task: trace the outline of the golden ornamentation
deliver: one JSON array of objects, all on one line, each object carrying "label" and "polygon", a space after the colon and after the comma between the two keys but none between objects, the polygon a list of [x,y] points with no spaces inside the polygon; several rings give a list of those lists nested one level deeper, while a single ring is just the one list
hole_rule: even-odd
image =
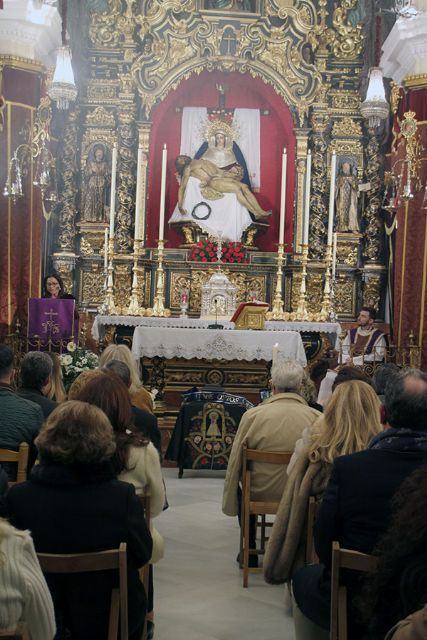
[{"label": "golden ornamentation", "polygon": [[363,27],[361,23],[353,27],[351,23],[347,21],[348,12],[356,6],[358,0],[341,0],[341,5],[334,9],[332,22],[335,32],[335,36],[332,45],[332,51],[335,58],[340,59],[352,60],[356,59],[361,55],[363,48]]},{"label": "golden ornamentation", "polygon": [[353,118],[349,117],[345,117],[341,119],[334,122],[332,130],[332,135],[334,138],[339,137],[351,138],[353,137],[358,138],[362,138],[362,128],[360,122],[356,122]]},{"label": "golden ornamentation", "polygon": [[98,308],[102,303],[104,298],[104,283],[105,281],[104,274],[97,263],[84,267],[81,272],[81,298],[83,306]]},{"label": "golden ornamentation", "polygon": [[64,284],[64,287],[67,293],[73,293],[74,289],[74,256],[70,257],[64,257],[59,254],[55,254],[53,260],[55,270],[60,276]]},{"label": "golden ornamentation", "polygon": [[87,238],[87,237],[83,236],[80,241],[80,255],[84,257],[90,256],[94,254],[95,252],[92,247]]},{"label": "golden ornamentation", "polygon": [[132,248],[132,236],[134,217],[136,178],[135,140],[137,139],[134,108],[127,111],[119,111],[118,144],[117,193],[116,226],[116,242],[120,253],[128,253]]},{"label": "golden ornamentation", "polygon": [[337,111],[344,112],[353,111],[359,114],[360,110],[360,106],[361,102],[359,94],[357,92],[347,91],[331,91],[332,99],[332,109]]},{"label": "golden ornamentation", "polygon": [[321,260],[324,254],[324,242],[326,237],[328,212],[325,200],[328,187],[326,157],[327,147],[324,136],[323,130],[315,130],[313,137],[312,162],[312,182],[310,204],[309,254],[310,259]]},{"label": "golden ornamentation", "polygon": [[257,300],[262,301],[266,300],[266,276],[255,276],[253,277],[248,277],[246,284],[246,291],[248,295],[252,291],[255,295]]},{"label": "golden ornamentation", "polygon": [[299,270],[298,272],[293,272],[292,276],[291,287],[290,303],[290,307],[292,311],[297,311],[300,294],[301,284],[302,278],[302,274]]},{"label": "golden ornamentation", "polygon": [[321,307],[322,299],[323,277],[322,273],[316,272],[309,272],[307,282],[307,295],[308,311],[313,314],[317,314]]},{"label": "golden ornamentation", "polygon": [[170,308],[180,309],[181,299],[181,289],[190,289],[191,285],[191,278],[186,274],[179,272],[171,272],[171,280],[170,289],[171,293],[170,298]]},{"label": "golden ornamentation", "polygon": [[381,276],[376,274],[369,274],[365,282],[363,292],[363,305],[368,306],[378,311],[380,306],[381,296]]},{"label": "golden ornamentation", "polygon": [[117,21],[121,13],[121,4],[120,0],[109,0],[109,10],[104,13],[93,13],[91,17],[89,28],[89,37],[93,46],[101,48],[116,48],[122,39],[122,34],[118,28]]},{"label": "golden ornamentation", "polygon": [[383,234],[382,230],[383,226],[379,216],[381,205],[381,197],[382,184],[380,174],[381,164],[379,156],[380,152],[378,140],[373,130],[369,130],[369,138],[366,150],[367,161],[366,176],[371,186],[367,193],[366,204],[363,215],[366,224],[363,232],[364,242],[363,254],[366,259],[371,262],[378,262],[381,257],[381,239]]},{"label": "golden ornamentation", "polygon": [[78,119],[77,110],[68,111],[68,121],[63,131],[59,155],[59,168],[58,172],[62,179],[62,189],[59,193],[59,235],[57,241],[57,245],[62,252],[74,252],[74,247],[76,232],[75,221],[76,223],[75,191],[76,179],[78,171],[77,162],[78,128]]},{"label": "golden ornamentation", "polygon": [[144,302],[145,303],[143,303],[145,307],[149,307],[151,303],[151,288],[152,276],[151,271],[146,271],[144,277],[145,281]]},{"label": "golden ornamentation", "polygon": [[91,112],[86,115],[86,123],[89,125],[95,125],[115,127],[115,121],[114,114],[106,109],[102,106],[98,106]]},{"label": "golden ornamentation", "polygon": [[390,108],[392,113],[395,114],[397,113],[399,102],[401,98],[399,85],[393,80],[391,80],[390,85]]},{"label": "golden ornamentation", "polygon": [[417,135],[418,127],[418,123],[415,117],[415,112],[409,111],[404,113],[404,119],[400,123],[400,130],[406,142],[406,157],[409,162],[408,164],[411,177],[415,182],[414,186],[416,191],[421,190],[421,159],[423,148],[419,135]]},{"label": "golden ornamentation", "polygon": [[346,240],[342,240],[339,236],[337,246],[337,255],[336,253],[337,264],[344,264],[348,266],[356,267],[358,262],[358,241],[353,242]]},{"label": "golden ornamentation", "polygon": [[[342,156],[349,156],[354,158],[360,175],[362,172],[364,164],[363,148],[360,140],[347,140],[338,138],[333,140],[333,149],[335,150],[337,157]],[[329,162],[328,171],[328,176],[330,172],[330,164]]]},{"label": "golden ornamentation", "polygon": [[87,90],[87,99],[88,103],[107,103],[109,104],[117,100],[117,96],[120,83],[118,80],[91,79],[88,83]]},{"label": "golden ornamentation", "polygon": [[129,293],[131,290],[131,270],[130,265],[124,264],[116,264],[114,266],[114,294],[116,307],[123,308],[127,307],[129,299]]},{"label": "golden ornamentation", "polygon": [[354,317],[355,313],[356,286],[356,282],[350,278],[348,274],[337,274],[335,286],[335,311],[338,316]]}]

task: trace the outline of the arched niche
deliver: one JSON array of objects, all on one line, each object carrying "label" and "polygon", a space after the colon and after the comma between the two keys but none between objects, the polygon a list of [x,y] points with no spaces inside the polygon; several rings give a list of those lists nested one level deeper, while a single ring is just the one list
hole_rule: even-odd
[{"label": "arched niche", "polygon": [[287,105],[271,86],[265,84],[261,79],[237,72],[206,71],[185,80],[159,104],[152,110],[152,125],[150,137],[147,215],[147,227],[146,232],[147,246],[154,246],[158,235],[161,167],[161,157],[163,145],[167,144],[168,151],[165,226],[165,236],[168,241],[167,248],[177,247],[182,241],[182,237],[167,225],[177,201],[178,184],[175,177],[175,158],[179,153],[181,129],[181,108],[187,106],[205,106],[209,108],[218,108],[218,97],[217,84],[227,84],[226,108],[247,107],[268,111],[268,115],[261,115],[261,190],[257,196],[262,207],[273,210],[273,215],[269,219],[270,228],[257,240],[257,245],[261,251],[275,251],[278,240],[281,179],[281,160],[283,148],[287,148],[288,158],[285,241],[289,249],[292,244],[295,159],[295,145],[294,124],[291,113]]}]

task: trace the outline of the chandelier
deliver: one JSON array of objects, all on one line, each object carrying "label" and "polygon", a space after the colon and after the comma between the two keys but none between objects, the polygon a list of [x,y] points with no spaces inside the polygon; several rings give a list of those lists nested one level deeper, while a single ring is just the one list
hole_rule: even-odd
[{"label": "chandelier", "polygon": [[385,94],[382,71],[380,67],[371,67],[369,74],[369,82],[366,97],[360,108],[363,117],[368,120],[368,124],[370,128],[375,128],[379,126],[382,120],[385,120],[389,114],[389,105],[386,99]]},{"label": "chandelier", "polygon": [[61,30],[62,45],[59,49],[57,55],[56,65],[53,77],[52,82],[47,92],[51,100],[55,102],[58,109],[65,110],[69,108],[69,103],[75,100],[77,96],[77,89],[75,84],[73,71],[71,61],[71,51],[66,42],[66,28],[67,6],[67,0],[62,0],[62,32]]}]

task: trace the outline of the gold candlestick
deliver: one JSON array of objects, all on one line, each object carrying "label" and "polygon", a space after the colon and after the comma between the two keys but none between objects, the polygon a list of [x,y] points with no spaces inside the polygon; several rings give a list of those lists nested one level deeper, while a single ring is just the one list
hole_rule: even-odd
[{"label": "gold candlestick", "polygon": [[319,321],[323,322],[328,321],[330,316],[331,310],[331,299],[330,276],[330,272],[332,261],[332,245],[330,244],[326,246],[325,271],[325,278],[324,289],[323,294],[322,305],[319,315]]},{"label": "gold candlestick", "polygon": [[145,312],[145,308],[139,305],[138,292],[138,276],[140,272],[140,269],[138,265],[138,261],[140,254],[142,241],[135,239],[134,241],[133,266],[132,289],[128,307],[126,311],[128,315],[143,316]]},{"label": "gold candlestick", "polygon": [[278,246],[277,261],[277,273],[275,294],[271,311],[266,313],[266,320],[289,320],[289,313],[284,311],[284,304],[282,296],[282,280],[283,270],[282,268],[284,260],[284,244],[280,243]]},{"label": "gold candlestick", "polygon": [[158,239],[158,265],[156,271],[156,294],[154,298],[154,303],[153,307],[146,310],[145,315],[159,317],[170,317],[171,313],[170,309],[165,307],[164,282],[164,274],[163,263],[164,247],[165,241]]},{"label": "gold candlestick", "polygon": [[300,293],[297,310],[293,315],[295,320],[300,321],[308,321],[312,319],[312,314],[308,313],[306,294],[307,267],[308,261],[308,244],[301,244],[302,252],[302,256],[301,260],[302,268],[302,273],[300,289]]},{"label": "gold candlestick", "polygon": [[108,244],[108,256],[107,279],[106,296],[105,301],[103,307],[107,315],[115,315],[117,312],[114,296],[113,264],[114,248],[114,237],[110,237]]}]

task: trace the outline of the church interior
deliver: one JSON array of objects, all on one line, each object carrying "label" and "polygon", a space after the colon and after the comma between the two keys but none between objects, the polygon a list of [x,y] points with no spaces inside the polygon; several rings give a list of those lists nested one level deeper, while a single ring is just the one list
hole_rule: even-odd
[{"label": "church interior", "polygon": [[[0,341],[13,345],[20,358],[27,349],[43,348],[39,333],[48,326],[50,346],[66,354],[61,362],[66,386],[111,344],[126,344],[141,364],[143,385],[154,394],[162,451],[176,450],[163,461],[169,500],[177,505],[161,516],[171,559],[156,566],[156,638],[198,640],[264,637],[294,639],[293,623],[283,604],[283,589],[265,584],[261,576],[252,576],[250,590],[243,590],[233,556],[238,544],[238,526],[220,513],[218,504],[238,413],[202,415],[192,436],[192,452],[184,459],[179,451],[186,421],[181,407],[182,396],[208,384],[256,405],[269,386],[271,364],[278,352],[312,370],[322,360],[343,362],[344,349],[363,309],[368,309],[382,342],[363,346],[361,365],[370,376],[380,361],[427,370],[427,0],[0,0]],[[57,333],[56,308],[38,305],[46,296],[46,279],[57,278],[68,315],[66,333]],[[206,511],[191,539],[184,524]],[[36,307],[51,319],[33,324]]]}]

